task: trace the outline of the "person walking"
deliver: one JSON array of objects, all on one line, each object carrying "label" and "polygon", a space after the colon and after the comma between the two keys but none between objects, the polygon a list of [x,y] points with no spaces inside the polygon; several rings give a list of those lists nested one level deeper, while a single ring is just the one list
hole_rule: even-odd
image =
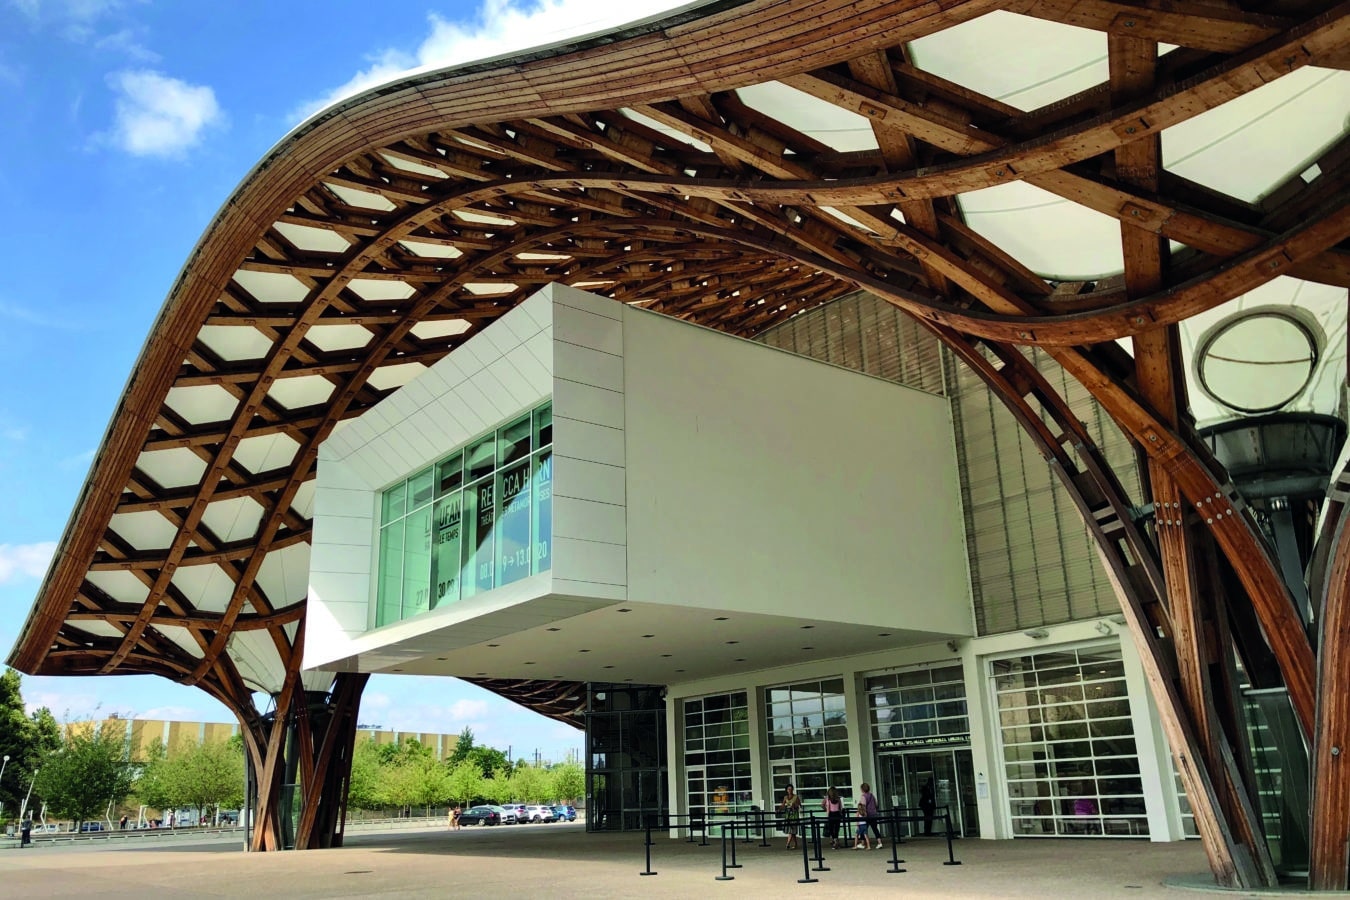
[{"label": "person walking", "polygon": [[838,849],[838,841],[843,814],[842,800],[836,788],[831,785],[822,801],[822,807],[826,814],[825,834],[830,840],[830,849]]},{"label": "person walking", "polygon": [[924,822],[924,836],[933,836],[933,821],[935,816],[936,806],[935,793],[931,778],[924,781],[921,787],[919,804]]},{"label": "person walking", "polygon": [[128,816],[124,814],[119,820],[119,830],[126,830],[128,825]]},{"label": "person walking", "polygon": [[456,831],[461,829],[460,819],[462,814],[461,808],[459,804],[455,804],[450,812],[450,819],[449,824],[450,830]]},{"label": "person walking", "polygon": [[877,819],[879,811],[878,801],[870,788],[870,784],[865,782],[860,785],[861,795],[859,803],[860,807],[860,814],[864,821],[864,825],[868,827],[875,836],[875,843],[867,849],[882,849],[883,844],[882,836]]},{"label": "person walking", "polygon": [[797,841],[802,806],[800,796],[796,794],[793,784],[788,784],[785,788],[782,801],[778,805],[778,809],[782,811],[785,821],[784,828],[787,834],[785,849],[794,849],[798,846]]},{"label": "person walking", "polygon": [[868,839],[867,805],[865,797],[859,797],[856,809],[856,827],[854,849],[859,850],[871,849]]},{"label": "person walking", "polygon": [[20,828],[21,848],[27,847],[31,842],[32,821],[30,815],[25,815],[21,822]]}]

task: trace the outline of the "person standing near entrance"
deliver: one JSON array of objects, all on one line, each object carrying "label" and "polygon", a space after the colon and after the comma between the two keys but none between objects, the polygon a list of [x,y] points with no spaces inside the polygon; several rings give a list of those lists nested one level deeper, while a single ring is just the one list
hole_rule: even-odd
[{"label": "person standing near entrance", "polygon": [[831,785],[822,801],[822,807],[826,814],[826,821],[825,828],[826,836],[830,838],[830,849],[837,849],[839,836],[843,813],[842,800],[836,788]]},{"label": "person standing near entrance", "polygon": [[920,797],[919,804],[924,820],[924,835],[929,836],[933,835],[933,823],[936,807],[935,793],[931,778],[924,781],[920,789]]},{"label": "person standing near entrance", "polygon": [[859,814],[862,821],[859,826],[859,831],[864,837],[863,845],[866,845],[866,832],[869,828],[875,836],[875,844],[871,846],[865,846],[866,849],[882,849],[883,844],[882,836],[877,819],[879,811],[878,801],[871,791],[870,784],[865,782],[860,785],[861,795],[859,802]]},{"label": "person standing near entrance", "polygon": [[20,826],[21,848],[28,846],[31,842],[31,836],[32,824],[31,817],[25,814]]},{"label": "person standing near entrance", "polygon": [[795,793],[793,784],[786,784],[782,802],[777,806],[782,812],[785,820],[784,829],[787,834],[786,849],[793,849],[797,847],[798,830],[801,814],[801,797]]}]

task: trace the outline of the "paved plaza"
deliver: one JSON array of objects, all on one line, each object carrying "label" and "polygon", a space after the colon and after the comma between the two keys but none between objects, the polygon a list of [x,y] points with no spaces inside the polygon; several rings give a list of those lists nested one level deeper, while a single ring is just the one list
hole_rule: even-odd
[{"label": "paved plaza", "polygon": [[798,884],[804,873],[801,854],[783,850],[780,837],[769,847],[740,843],[733,881],[720,881],[721,842],[704,847],[662,837],[652,847],[652,876],[644,877],[643,836],[586,834],[580,825],[552,826],[357,832],[342,849],[291,853],[244,854],[236,836],[209,838],[181,835],[145,839],[42,843],[30,849],[0,852],[0,897],[161,898],[165,897],[318,898],[361,896],[418,897],[469,895],[480,897],[800,897],[875,896],[884,892],[916,898],[1196,898],[1253,894],[1196,892],[1209,879],[1202,849],[1197,842],[1157,844],[1122,840],[959,841],[954,847],[961,866],[946,866],[947,848],[943,840],[918,840],[901,845],[904,873],[889,874],[890,851],[838,851],[826,857],[827,872],[811,872],[817,883]]}]

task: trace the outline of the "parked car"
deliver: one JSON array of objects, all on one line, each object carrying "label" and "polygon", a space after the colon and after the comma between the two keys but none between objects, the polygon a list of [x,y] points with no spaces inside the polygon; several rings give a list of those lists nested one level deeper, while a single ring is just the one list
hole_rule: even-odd
[{"label": "parked car", "polygon": [[462,825],[486,825],[493,826],[503,823],[503,811],[501,807],[491,806],[476,806],[462,812],[459,820]]},{"label": "parked car", "polygon": [[514,814],[514,819],[507,824],[525,824],[531,821],[528,811],[528,807],[524,804],[518,803],[510,803],[503,806],[506,810]]},{"label": "parked car", "polygon": [[537,805],[532,805],[527,807],[528,821],[534,823],[550,823],[556,821],[556,815],[551,806]]},{"label": "parked car", "polygon": [[557,821],[565,821],[570,822],[575,821],[577,815],[575,808],[569,805],[557,805],[552,807]]},{"label": "parked car", "polygon": [[103,831],[103,823],[96,821],[88,821],[80,823],[80,833],[90,833]]}]

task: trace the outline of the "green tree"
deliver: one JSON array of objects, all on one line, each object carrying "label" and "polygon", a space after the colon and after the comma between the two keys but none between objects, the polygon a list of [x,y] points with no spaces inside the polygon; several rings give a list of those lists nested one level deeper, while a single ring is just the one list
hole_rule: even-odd
[{"label": "green tree", "polygon": [[485,778],[491,777],[493,773],[504,770],[508,773],[514,768],[504,752],[496,749],[484,746],[477,746],[470,750],[467,757],[478,765],[480,771]]},{"label": "green tree", "polygon": [[193,807],[206,817],[214,807],[238,808],[243,802],[244,759],[241,746],[232,746],[227,740],[188,745],[167,761],[167,781],[172,805]]},{"label": "green tree", "polygon": [[445,762],[452,768],[469,759],[471,754],[476,748],[474,736],[470,728],[466,726],[459,736],[452,752]]},{"label": "green tree", "polygon": [[359,809],[368,810],[377,809],[385,803],[382,780],[383,775],[380,752],[373,736],[357,744],[354,749],[352,771],[349,784],[348,801],[349,805]]},{"label": "green tree", "polygon": [[512,786],[510,778],[510,767],[507,766],[492,773],[482,781],[482,792],[484,797],[494,804],[500,804],[512,799]]},{"label": "green tree", "polygon": [[109,803],[120,804],[131,791],[134,773],[133,766],[124,756],[125,749],[122,736],[105,731],[101,724],[90,722],[77,722],[68,726],[63,747],[43,758],[33,788],[34,794],[42,798],[56,815],[73,819],[79,824],[105,811]]},{"label": "green tree", "polygon": [[155,738],[148,747],[145,758],[136,762],[137,772],[133,792],[141,804],[157,809],[163,809],[173,805],[175,801],[170,792],[167,750],[161,738]]},{"label": "green tree", "polygon": [[468,805],[478,798],[483,796],[483,774],[475,761],[466,758],[452,766],[447,763],[447,789],[448,799]]},{"label": "green tree", "polygon": [[583,796],[585,789],[585,772],[579,764],[572,762],[558,764],[549,769],[549,773],[551,784],[551,797],[559,801],[571,804]]},{"label": "green tree", "polygon": [[529,803],[538,803],[549,798],[551,784],[546,770],[532,766],[527,763],[520,763],[510,777],[512,796],[516,799]]},{"label": "green tree", "polygon": [[18,671],[6,668],[0,679],[0,756],[8,756],[0,783],[0,800],[4,812],[11,816],[16,816],[33,772],[42,758],[58,749],[62,743],[60,725],[45,706],[28,715],[21,693],[22,678]]}]

